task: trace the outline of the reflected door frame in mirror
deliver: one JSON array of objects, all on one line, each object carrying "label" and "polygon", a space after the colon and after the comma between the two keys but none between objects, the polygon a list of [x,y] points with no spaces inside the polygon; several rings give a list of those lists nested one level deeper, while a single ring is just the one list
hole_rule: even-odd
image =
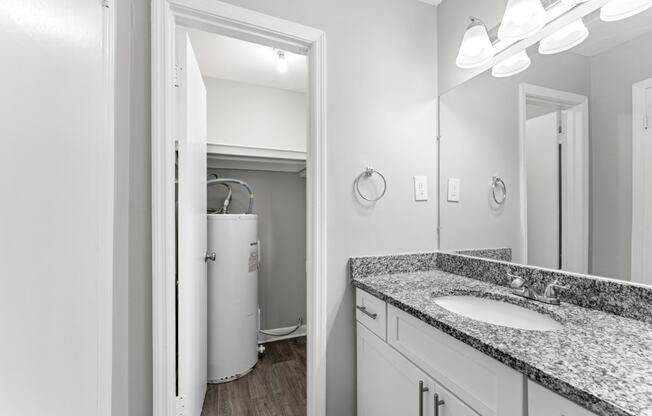
[{"label": "reflected door frame in mirror", "polygon": [[650,223],[650,219],[646,217],[652,209],[652,207],[646,207],[646,194],[650,186],[645,179],[652,164],[652,160],[649,155],[650,151],[644,148],[644,136],[650,136],[651,124],[647,111],[650,105],[647,101],[649,94],[648,90],[652,89],[652,78],[637,83],[632,86],[632,110],[632,130],[633,136],[632,149],[633,153],[632,176],[632,225],[631,258],[631,280],[640,283],[652,284],[652,276],[644,272],[651,269],[648,262],[650,262],[649,255],[652,249],[651,244],[652,236],[646,235],[646,225]]},{"label": "reflected door frame in mirror", "polygon": [[564,108],[568,114],[567,122],[565,167],[567,180],[565,181],[566,187],[562,191],[562,200],[564,200],[564,212],[561,218],[562,224],[562,270],[588,274],[589,241],[589,118],[588,97],[563,91],[522,83],[519,87],[518,143],[519,147],[520,233],[521,262],[528,265],[528,213],[527,200],[526,109],[528,101],[553,104]]}]

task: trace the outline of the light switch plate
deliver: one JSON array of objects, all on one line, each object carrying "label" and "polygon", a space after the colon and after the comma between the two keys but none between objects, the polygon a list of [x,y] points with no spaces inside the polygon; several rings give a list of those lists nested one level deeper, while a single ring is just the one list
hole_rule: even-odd
[{"label": "light switch plate", "polygon": [[449,178],[448,181],[448,191],[447,200],[450,202],[459,202],[460,200],[460,179],[458,178]]},{"label": "light switch plate", "polygon": [[428,200],[428,195],[427,176],[414,176],[414,185],[415,201],[424,201]]}]

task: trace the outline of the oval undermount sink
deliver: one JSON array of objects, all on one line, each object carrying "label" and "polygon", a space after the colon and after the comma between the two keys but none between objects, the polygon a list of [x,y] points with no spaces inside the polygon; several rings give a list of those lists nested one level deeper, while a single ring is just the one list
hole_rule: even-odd
[{"label": "oval undermount sink", "polygon": [[435,303],[441,307],[450,311],[468,318],[488,323],[512,328],[537,331],[554,331],[562,328],[562,324],[549,316],[520,306],[503,301],[472,296],[458,296],[448,296],[438,297],[434,299]]}]

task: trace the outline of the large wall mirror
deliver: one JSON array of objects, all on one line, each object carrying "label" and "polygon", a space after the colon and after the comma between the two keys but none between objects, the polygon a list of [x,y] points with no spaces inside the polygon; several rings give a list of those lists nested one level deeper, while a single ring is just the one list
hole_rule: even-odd
[{"label": "large wall mirror", "polygon": [[638,15],[615,23],[600,21],[597,11],[583,18],[590,34],[580,45],[561,53],[541,55],[536,44],[525,50],[531,61],[529,68],[515,75],[499,78],[486,71],[440,96],[440,249],[446,251],[460,251],[530,265],[652,284],[652,120],[647,120],[652,113],[652,8]]}]

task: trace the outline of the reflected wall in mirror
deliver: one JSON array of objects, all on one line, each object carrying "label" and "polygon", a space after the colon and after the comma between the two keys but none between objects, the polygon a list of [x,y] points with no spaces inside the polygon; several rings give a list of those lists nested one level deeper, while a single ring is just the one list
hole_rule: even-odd
[{"label": "reflected wall in mirror", "polygon": [[[511,77],[497,78],[487,71],[440,96],[440,187],[440,249],[445,250],[470,250],[477,255],[505,259],[508,252],[513,262],[652,284],[652,128],[648,124],[652,106],[652,9],[639,15],[619,22],[600,22],[597,11],[583,19],[590,33],[583,43],[564,53],[540,55],[535,44],[526,51],[533,62],[527,70]],[[502,179],[504,186],[496,184],[496,178]],[[449,189],[449,184],[457,185],[457,189]]]}]

